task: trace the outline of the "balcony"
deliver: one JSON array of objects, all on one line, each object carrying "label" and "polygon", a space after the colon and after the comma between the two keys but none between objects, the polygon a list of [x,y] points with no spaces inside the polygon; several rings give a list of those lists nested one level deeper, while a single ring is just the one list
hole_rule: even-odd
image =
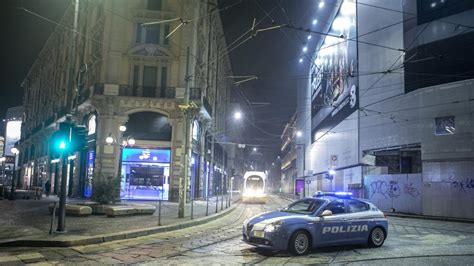
[{"label": "balcony", "polygon": [[93,94],[96,95],[105,95],[128,96],[136,97],[159,98],[172,99],[176,98],[176,88],[172,87],[161,87],[139,86],[126,85],[114,86],[109,86],[102,84],[95,84]]},{"label": "balcony", "polygon": [[[88,90],[81,93],[81,102],[83,102],[91,96],[96,95],[122,96],[135,97],[157,98],[168,99],[184,99],[185,88],[165,87],[153,87],[141,86],[125,85],[103,84],[94,84],[92,91]],[[190,100],[200,107],[200,112],[207,117],[212,117],[212,107],[207,97],[203,96],[201,88],[190,88]]]}]

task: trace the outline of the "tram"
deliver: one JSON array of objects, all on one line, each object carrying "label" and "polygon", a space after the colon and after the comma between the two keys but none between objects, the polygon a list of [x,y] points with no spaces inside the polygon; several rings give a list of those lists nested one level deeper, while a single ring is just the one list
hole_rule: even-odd
[{"label": "tram", "polygon": [[249,171],[244,174],[244,180],[242,198],[242,202],[247,203],[266,203],[267,198],[266,189],[266,181],[267,177],[264,172],[253,171]]}]

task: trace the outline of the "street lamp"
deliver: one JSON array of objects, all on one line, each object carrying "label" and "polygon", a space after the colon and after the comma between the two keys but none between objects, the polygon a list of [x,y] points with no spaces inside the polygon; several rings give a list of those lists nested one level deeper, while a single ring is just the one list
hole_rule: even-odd
[{"label": "street lamp", "polygon": [[108,137],[107,136],[105,140],[108,145],[111,145],[114,141],[114,137],[113,139],[111,132]]},{"label": "street lamp", "polygon": [[242,113],[240,111],[236,111],[238,112],[235,112],[234,117],[235,120],[240,120],[242,117]]},{"label": "street lamp", "polygon": [[15,178],[16,168],[17,160],[19,152],[19,150],[15,147],[14,146],[11,150],[11,153],[14,154],[15,158],[15,159],[13,167],[12,178],[11,190],[9,199],[12,200],[14,200],[15,184]]},{"label": "street lamp", "polygon": [[302,136],[302,131],[298,130],[296,133],[296,135],[298,138]]},{"label": "street lamp", "polygon": [[254,146],[253,151],[256,152],[257,150],[256,146],[255,148]]},{"label": "street lamp", "polygon": [[120,132],[125,132],[127,128],[125,127],[127,126],[121,125],[119,128]]}]

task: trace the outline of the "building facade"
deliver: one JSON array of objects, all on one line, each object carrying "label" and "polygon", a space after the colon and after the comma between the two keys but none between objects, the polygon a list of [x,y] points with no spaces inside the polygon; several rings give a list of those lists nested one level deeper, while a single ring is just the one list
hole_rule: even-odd
[{"label": "building facade", "polygon": [[[184,174],[184,164],[185,152],[189,154],[190,178],[187,189],[188,195],[197,198],[221,192],[227,177],[228,159],[232,150],[217,144],[211,147],[213,132],[224,132],[226,110],[229,100],[231,67],[228,55],[221,53],[226,46],[216,1],[192,1],[150,0],[130,1],[103,0],[90,2],[79,1],[77,32],[74,42],[73,31],[75,6],[71,5],[66,11],[60,26],[51,34],[23,83],[25,89],[24,102],[25,109],[20,146],[20,161],[22,166],[22,176],[33,185],[41,186],[50,178],[53,192],[58,193],[61,165],[59,160],[51,157],[50,137],[69,113],[77,124],[85,125],[88,131],[88,146],[86,150],[70,155],[68,159],[68,192],[69,196],[90,197],[94,191],[94,180],[118,176],[120,180],[120,194],[122,199],[159,199],[176,201],[178,197],[179,180]],[[186,87],[188,87],[192,113],[191,120],[186,119],[181,108],[184,103]],[[191,144],[185,149],[186,137]],[[151,22],[161,22],[156,24],[143,24]],[[190,125],[186,131],[188,121]]]},{"label": "building facade", "polygon": [[304,184],[304,180],[301,176],[297,176],[296,163],[296,151],[298,147],[297,124],[297,117],[296,112],[292,117],[289,123],[286,124],[281,137],[281,149],[280,153],[281,163],[281,180],[280,182],[281,192],[289,194],[298,195],[303,194]]},{"label": "building facade", "polygon": [[381,209],[427,215],[466,218],[474,218],[474,209],[468,207],[474,198],[474,144],[473,61],[467,59],[474,57],[470,46],[474,39],[473,26],[474,6],[471,1],[373,1],[359,0],[356,4],[350,1],[340,1],[334,11],[332,23],[324,29],[345,39],[326,37],[315,52],[314,62],[310,67],[311,79],[299,87],[298,108],[304,115],[298,125],[305,133],[306,155],[298,154],[298,165],[302,164],[303,158],[313,172],[310,187],[311,191],[351,191],[376,203]]}]

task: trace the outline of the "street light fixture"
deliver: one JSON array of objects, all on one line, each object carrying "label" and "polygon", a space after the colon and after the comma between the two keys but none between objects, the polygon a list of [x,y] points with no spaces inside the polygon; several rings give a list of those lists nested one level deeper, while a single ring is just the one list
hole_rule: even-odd
[{"label": "street light fixture", "polygon": [[114,141],[114,137],[113,139],[111,132],[109,135],[105,140],[108,145],[111,145]]},{"label": "street light fixture", "polygon": [[135,139],[131,138],[127,140],[128,145],[132,146],[135,145],[136,142]]},{"label": "street light fixture", "polygon": [[302,135],[302,131],[298,130],[296,133],[297,138],[298,137],[301,137]]},{"label": "street light fixture", "polygon": [[119,127],[120,132],[125,132],[127,130],[126,126],[122,125]]},{"label": "street light fixture", "polygon": [[257,150],[256,146],[255,148],[254,146],[253,151],[256,152]]},{"label": "street light fixture", "polygon": [[240,120],[242,117],[242,113],[240,111],[236,111],[238,112],[235,112],[234,117],[236,120]]}]

